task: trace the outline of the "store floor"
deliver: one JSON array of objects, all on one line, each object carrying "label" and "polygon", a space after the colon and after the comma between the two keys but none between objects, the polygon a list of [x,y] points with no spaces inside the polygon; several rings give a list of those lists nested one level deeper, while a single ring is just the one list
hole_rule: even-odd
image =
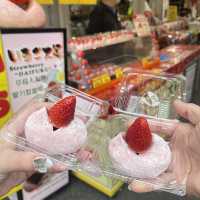
[{"label": "store floor", "polygon": [[166,200],[197,200],[197,198],[185,198],[187,197],[182,198],[175,195],[163,192],[155,192],[144,194],[138,194],[131,192],[127,189],[127,185],[124,185],[121,190],[117,193],[115,197],[111,198],[108,197],[82,182],[76,178],[72,176],[71,177],[70,184],[64,187],[54,194],[46,199],[47,200],[98,200],[111,200],[109,199],[116,200],[161,200],[159,199]]}]

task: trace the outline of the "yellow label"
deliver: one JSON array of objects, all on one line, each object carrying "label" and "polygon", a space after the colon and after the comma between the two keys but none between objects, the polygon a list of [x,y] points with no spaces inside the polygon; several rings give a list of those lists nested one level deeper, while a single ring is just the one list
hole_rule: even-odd
[{"label": "yellow label", "polygon": [[87,5],[92,5],[97,4],[97,0],[59,0],[59,4],[71,4],[69,5],[74,4],[80,4],[78,5],[82,4]]},{"label": "yellow label", "polygon": [[17,186],[9,191],[6,195],[2,196],[0,196],[0,200],[3,200],[7,198],[17,192],[21,190],[22,189],[22,185],[18,185],[20,186]]},{"label": "yellow label", "polygon": [[110,74],[103,74],[101,77],[103,85],[104,84],[109,83],[111,80],[110,76],[108,75]]},{"label": "yellow label", "polygon": [[115,71],[115,74],[117,79],[122,77],[123,76],[123,72],[121,68],[117,68]]},{"label": "yellow label", "polygon": [[46,5],[53,4],[55,2],[52,0],[37,0],[38,3]]},{"label": "yellow label", "polygon": [[101,76],[97,76],[99,77],[94,78],[92,81],[93,88],[96,88],[102,85],[103,83],[102,84],[102,80]]},{"label": "yellow label", "polygon": [[178,7],[174,5],[173,6],[169,6],[167,14],[168,18],[168,21],[176,21],[178,17]]},{"label": "yellow label", "polygon": [[3,58],[3,51],[1,35],[0,33],[0,128],[4,125],[11,116],[12,115],[11,110],[11,105],[9,96],[8,87],[8,83],[6,74],[6,70]]},{"label": "yellow label", "polygon": [[92,80],[93,89],[94,88],[96,88],[108,83],[112,80],[111,79],[109,75],[110,74],[105,73],[105,74],[98,76]]}]

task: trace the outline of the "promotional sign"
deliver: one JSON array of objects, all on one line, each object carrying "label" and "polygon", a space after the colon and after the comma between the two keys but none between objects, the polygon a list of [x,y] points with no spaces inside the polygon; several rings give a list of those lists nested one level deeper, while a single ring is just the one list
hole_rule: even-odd
[{"label": "promotional sign", "polygon": [[[7,79],[9,87],[8,93],[10,97],[11,101],[11,105],[13,112],[18,111],[23,104],[29,101],[37,94],[42,91],[51,83],[55,81],[63,83],[65,82],[66,56],[65,54],[66,50],[66,43],[65,30],[61,29],[54,29],[34,30],[29,29],[25,30],[2,30],[2,40],[5,65],[4,67],[7,74]],[[3,93],[0,97],[6,97],[6,93]]]},{"label": "promotional sign", "polygon": [[138,36],[141,37],[146,37],[151,36],[151,29],[149,23],[147,19],[144,15],[140,14],[136,15],[133,19],[133,20],[135,28],[136,31]]}]

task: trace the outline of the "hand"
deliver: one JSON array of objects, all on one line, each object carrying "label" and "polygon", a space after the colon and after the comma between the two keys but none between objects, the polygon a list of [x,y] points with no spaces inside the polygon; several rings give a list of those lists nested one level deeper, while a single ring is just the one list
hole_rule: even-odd
[{"label": "hand", "polygon": [[44,11],[40,5],[35,1],[37,0],[30,0],[28,5],[26,9],[24,9],[14,3],[9,0],[0,0],[0,10],[3,12],[0,12],[0,27],[13,28],[26,28],[31,27],[35,28],[44,26],[46,23],[46,17]]},{"label": "hand", "polygon": [[21,183],[34,173],[37,172],[41,172],[39,166],[36,164],[39,162],[43,164],[48,172],[61,172],[67,169],[66,167],[58,164],[54,165],[50,160],[36,153],[31,152],[27,152],[17,151],[15,145],[3,139],[3,135],[7,133],[11,134],[18,136],[23,136],[23,134],[25,123],[29,115],[33,112],[43,107],[48,107],[50,103],[34,103],[36,102],[28,104],[30,105],[24,107],[15,117],[0,130],[0,196],[6,193],[10,189],[15,186]]},{"label": "hand", "polygon": [[[176,112],[182,117],[189,121],[188,123],[179,123],[175,125],[173,130],[165,130],[165,133],[168,137],[170,142],[170,146],[172,153],[172,161],[170,166],[166,173],[161,177],[165,182],[169,182],[175,180],[179,184],[186,184],[186,190],[187,194],[193,195],[200,196],[200,147],[199,149],[200,143],[200,107],[193,104],[189,104],[178,101],[175,101],[174,105]],[[140,193],[145,192],[149,192],[154,190],[159,189],[159,187],[155,188],[153,185],[142,182],[138,183],[137,181],[133,181],[129,186],[129,189]],[[152,131],[159,132],[163,132],[162,127],[154,127]]]}]

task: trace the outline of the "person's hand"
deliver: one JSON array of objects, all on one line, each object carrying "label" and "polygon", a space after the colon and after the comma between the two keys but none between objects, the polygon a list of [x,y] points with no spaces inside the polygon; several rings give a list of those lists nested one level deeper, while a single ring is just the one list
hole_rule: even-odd
[{"label": "person's hand", "polygon": [[35,1],[37,0],[30,0],[28,5],[26,9],[24,9],[14,3],[9,0],[0,0],[0,11],[1,9],[0,16],[0,27],[13,28],[26,28],[31,27],[35,28],[44,26],[46,23],[46,16],[44,11],[40,5]]},{"label": "person's hand", "polygon": [[[25,123],[29,115],[33,112],[43,107],[48,107],[50,103],[45,103],[33,102],[23,108],[19,113],[14,116],[12,120],[5,125],[0,131],[0,196],[6,193],[10,189],[16,185],[21,183],[29,177],[36,172],[44,173],[49,172],[61,172],[67,169],[62,165],[55,164],[45,157],[40,155],[39,153],[28,152],[16,150],[16,147],[14,143],[11,143],[6,140],[5,139],[4,135],[8,133],[14,136],[23,136],[23,134]],[[42,164],[42,169],[40,168]]]},{"label": "person's hand", "polygon": [[[152,131],[157,132],[164,132],[168,137],[170,142],[170,146],[172,153],[172,161],[170,166],[166,173],[161,176],[162,180],[167,183],[172,182],[170,181],[175,181],[179,184],[186,184],[186,190],[187,194],[192,195],[200,196],[200,147],[199,149],[200,143],[200,107],[193,104],[189,104],[178,101],[175,101],[174,105],[176,112],[182,117],[189,121],[188,123],[179,123],[176,125],[174,125],[174,130],[163,130],[163,127],[152,127]],[[153,185],[142,182],[133,181],[129,186],[129,189],[139,193],[148,192],[153,191],[158,189],[159,191],[159,186],[154,187]]]}]

